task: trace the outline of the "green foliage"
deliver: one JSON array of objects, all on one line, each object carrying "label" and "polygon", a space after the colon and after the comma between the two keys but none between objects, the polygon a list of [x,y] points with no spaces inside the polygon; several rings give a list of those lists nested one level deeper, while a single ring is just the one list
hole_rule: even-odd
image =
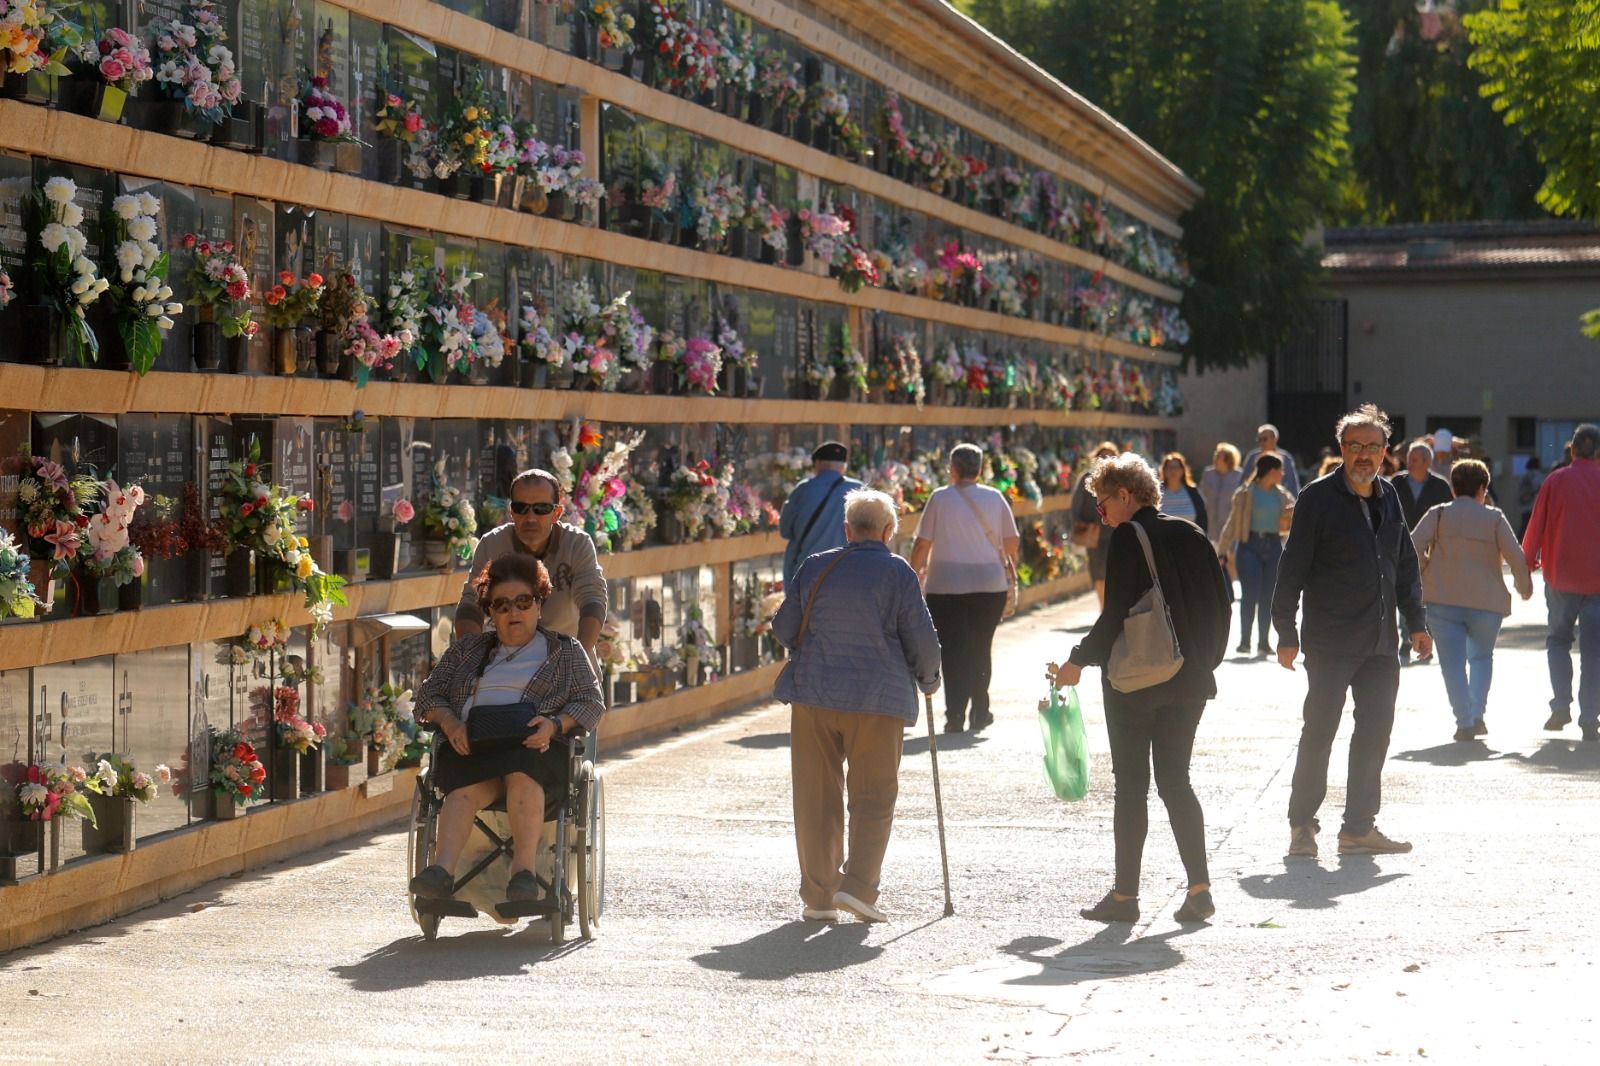
[{"label": "green foliage", "polygon": [[1546,171],[1538,194],[1538,202],[1553,213],[1600,220],[1600,111],[1594,104],[1600,89],[1600,0],[1535,1],[1500,0],[1495,7],[1469,16],[1465,21],[1474,49],[1469,65],[1487,79],[1482,90],[1508,125],[1521,129],[1532,142]]},{"label": "green foliage", "polygon": [[[1458,14],[1446,9],[1420,14],[1415,0],[1340,0],[1356,27],[1357,89],[1351,116],[1352,192],[1339,220],[1352,225],[1532,218],[1541,215],[1534,196],[1543,172],[1523,133],[1507,127],[1481,93],[1483,78],[1468,67],[1469,43]],[[1491,6],[1495,0],[1456,0],[1455,9],[1465,13]]]},{"label": "green foliage", "polygon": [[1187,355],[1201,367],[1239,365],[1284,343],[1309,316],[1321,265],[1303,237],[1340,203],[1348,178],[1348,126],[1355,67],[1349,21],[1332,0],[968,0],[967,10],[1000,36],[1147,140],[1203,186],[1206,195],[1183,219],[1184,247],[1196,278],[1181,308],[1194,333]]}]

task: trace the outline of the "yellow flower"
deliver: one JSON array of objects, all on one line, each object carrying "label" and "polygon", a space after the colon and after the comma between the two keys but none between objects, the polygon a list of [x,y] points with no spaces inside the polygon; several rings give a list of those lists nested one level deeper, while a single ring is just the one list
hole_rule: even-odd
[{"label": "yellow flower", "polygon": [[298,547],[302,550],[308,549],[308,538],[301,537],[297,539]]},{"label": "yellow flower", "polygon": [[474,143],[474,134],[470,132],[464,134],[462,138],[463,144],[470,146]]},{"label": "yellow flower", "polygon": [[475,107],[469,107],[464,110],[464,118],[469,122],[478,120],[478,109]]},{"label": "yellow flower", "polygon": [[315,569],[315,565],[312,557],[308,554],[303,554],[300,559],[296,569],[297,578],[306,579],[312,576]]}]

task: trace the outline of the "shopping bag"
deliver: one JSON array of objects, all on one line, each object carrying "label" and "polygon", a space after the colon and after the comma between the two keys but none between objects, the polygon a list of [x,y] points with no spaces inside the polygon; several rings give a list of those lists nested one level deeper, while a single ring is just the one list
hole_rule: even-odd
[{"label": "shopping bag", "polygon": [[1070,801],[1082,799],[1087,793],[1089,777],[1089,758],[1086,732],[1075,687],[1064,697],[1053,685],[1049,697],[1039,703],[1039,721],[1044,747],[1044,762],[1045,774],[1058,798]]}]

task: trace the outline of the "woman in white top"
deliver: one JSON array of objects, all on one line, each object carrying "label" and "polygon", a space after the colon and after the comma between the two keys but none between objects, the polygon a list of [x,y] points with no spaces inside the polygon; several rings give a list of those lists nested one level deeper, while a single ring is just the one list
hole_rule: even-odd
[{"label": "woman in white top", "polygon": [[989,701],[992,640],[1014,581],[1020,539],[1010,505],[999,491],[977,483],[984,457],[977,445],[963,443],[952,449],[949,458],[949,485],[933,492],[921,516],[909,563],[923,579],[924,593],[940,640],[946,699],[946,733],[962,732],[969,719],[974,732],[993,722]]}]

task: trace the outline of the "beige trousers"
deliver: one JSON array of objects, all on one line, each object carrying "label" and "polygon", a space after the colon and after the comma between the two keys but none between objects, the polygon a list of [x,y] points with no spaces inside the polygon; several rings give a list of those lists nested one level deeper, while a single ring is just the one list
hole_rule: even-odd
[{"label": "beige trousers", "polygon": [[[841,890],[867,903],[876,903],[883,859],[890,836],[898,790],[898,772],[903,746],[903,721],[899,717],[837,710],[795,703],[791,714],[791,753],[796,841],[801,874],[801,897],[807,908],[832,909],[834,892]],[[845,790],[848,785],[849,822],[848,859],[845,847]]]}]

